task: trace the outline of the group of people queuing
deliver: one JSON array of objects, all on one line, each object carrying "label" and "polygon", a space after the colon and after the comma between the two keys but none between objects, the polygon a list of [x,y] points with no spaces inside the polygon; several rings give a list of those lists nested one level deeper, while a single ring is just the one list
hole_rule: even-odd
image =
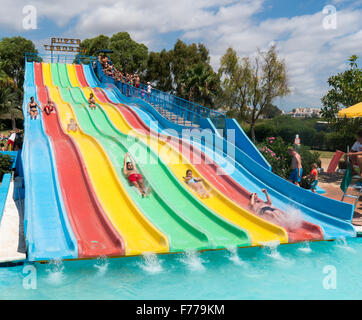
[{"label": "group of people queuing", "polygon": [[147,82],[147,86],[146,91],[144,88],[140,88],[141,84],[140,77],[136,72],[135,74],[123,73],[116,68],[110,61],[106,55],[102,56],[101,55],[97,57],[102,67],[104,74],[123,84],[127,84],[137,89],[136,92],[140,89],[140,96],[143,98],[147,97],[148,101],[152,90],[151,82]]}]

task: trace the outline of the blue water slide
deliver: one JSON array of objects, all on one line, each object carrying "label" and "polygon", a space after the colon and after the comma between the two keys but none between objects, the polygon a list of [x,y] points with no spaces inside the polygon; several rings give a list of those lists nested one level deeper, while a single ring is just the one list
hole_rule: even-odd
[{"label": "blue water slide", "polygon": [[27,109],[27,104],[33,96],[38,103],[34,79],[34,68],[33,63],[26,62],[25,71],[24,88],[23,111],[25,116],[24,125],[25,132],[22,153],[22,162],[24,174],[25,193],[24,216],[24,229],[28,255],[28,260],[33,261],[38,261],[56,259],[72,259],[78,257],[77,246],[77,242],[70,225],[64,205],[58,179],[54,155],[51,143],[45,133],[42,120],[41,112],[36,120],[30,120]]},{"label": "blue water slide", "polygon": [[[251,150],[249,142],[251,141],[245,136],[240,139],[238,143],[241,149],[219,135],[213,134],[213,145],[209,145],[207,140],[202,146],[194,139],[193,143],[201,149],[222,168],[234,168],[229,174],[232,178],[249,191],[258,193],[260,197],[264,197],[260,189],[267,188],[275,206],[283,210],[288,211],[295,210],[297,215],[301,214],[306,221],[320,225],[323,230],[326,239],[331,239],[349,236],[353,237],[356,236],[356,231],[351,223],[353,215],[353,207],[352,205],[314,194],[291,183],[283,179],[270,171],[270,167],[266,161],[255,152],[255,146]],[[105,91],[109,98],[116,103],[123,103],[135,106],[135,111],[139,112],[143,110],[150,120],[153,118],[153,125],[161,131],[172,129],[173,133],[177,132],[180,137],[180,132],[179,127],[185,128],[167,120],[150,105],[141,99],[137,98],[132,98],[124,96],[117,87],[112,84],[104,84],[99,84]],[[243,133],[242,129],[236,125],[234,121],[229,121],[227,127],[236,129]],[[232,150],[234,154],[230,156],[227,150]],[[95,77],[90,71],[89,76]],[[246,152],[253,153],[251,157]]]}]

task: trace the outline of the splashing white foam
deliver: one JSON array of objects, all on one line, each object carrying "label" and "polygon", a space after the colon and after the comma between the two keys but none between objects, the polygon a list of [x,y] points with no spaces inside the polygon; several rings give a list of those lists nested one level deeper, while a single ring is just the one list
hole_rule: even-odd
[{"label": "splashing white foam", "polygon": [[239,266],[244,266],[247,264],[241,259],[240,258],[237,253],[237,248],[235,247],[228,247],[227,249],[229,253],[228,258],[231,261],[235,264]]},{"label": "splashing white foam", "polygon": [[205,269],[204,265],[203,267],[203,262],[204,262],[200,257],[198,252],[196,251],[189,251],[185,252],[180,260],[180,261],[186,265],[189,270],[194,271],[204,271]]},{"label": "splashing white foam", "polygon": [[341,237],[341,238],[336,239],[336,246],[339,248],[343,249],[352,253],[356,253],[356,250],[348,245],[347,241],[345,237]]},{"label": "splashing white foam", "polygon": [[287,213],[281,217],[282,221],[281,222],[283,226],[287,228],[292,230],[297,229],[301,227],[303,223],[303,216],[300,210],[297,209],[292,206],[288,205],[284,212]]},{"label": "splashing white foam", "polygon": [[95,264],[94,263],[94,267],[98,270],[98,274],[100,275],[104,275],[106,272],[108,268],[109,264],[108,258],[104,256],[99,256],[101,257],[98,257]]},{"label": "splashing white foam", "polygon": [[140,264],[141,268],[147,272],[151,274],[157,274],[162,272],[163,270],[161,263],[156,254],[152,253],[146,253],[142,255],[143,259],[143,263]]},{"label": "splashing white foam", "polygon": [[56,285],[60,285],[63,281],[65,277],[63,272],[64,268],[63,262],[60,258],[58,259],[54,259],[48,264],[49,268],[45,270],[48,272],[48,276],[47,281],[52,284]]},{"label": "splashing white foam", "polygon": [[298,251],[300,251],[304,253],[308,254],[312,252],[312,248],[311,250],[309,242],[305,242],[303,247],[298,248]]}]

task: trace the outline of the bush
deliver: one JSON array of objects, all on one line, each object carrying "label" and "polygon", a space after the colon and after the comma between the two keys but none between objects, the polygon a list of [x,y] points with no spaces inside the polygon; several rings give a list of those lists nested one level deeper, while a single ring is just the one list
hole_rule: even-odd
[{"label": "bush", "polygon": [[[291,163],[292,157],[288,154],[288,149],[291,145],[287,143],[280,137],[274,138],[275,137],[270,137],[265,139],[262,143],[258,145],[260,151],[272,167],[272,171],[283,178],[288,179],[291,169]],[[300,146],[298,151],[301,157],[304,175],[309,174],[312,169],[312,164],[315,163],[319,166],[321,165],[320,157],[320,153],[316,152],[311,152],[309,146]]]},{"label": "bush", "polygon": [[10,156],[8,155],[0,154],[0,180],[2,181],[3,176],[6,172],[7,173],[11,172],[12,164],[12,160]]}]

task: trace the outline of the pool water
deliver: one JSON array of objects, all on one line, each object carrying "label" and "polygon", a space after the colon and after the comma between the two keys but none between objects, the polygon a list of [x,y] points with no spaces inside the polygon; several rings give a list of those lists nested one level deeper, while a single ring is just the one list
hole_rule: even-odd
[{"label": "pool water", "polygon": [[[202,252],[189,252],[185,254],[155,255],[112,259],[102,258],[84,261],[53,261],[49,264],[36,264],[31,273],[25,266],[5,267],[0,268],[0,299],[362,299],[362,238],[328,242],[303,243],[277,246],[273,245],[261,248],[249,248]],[[32,274],[32,282],[27,281]],[[29,284],[33,284],[33,290]]]}]

